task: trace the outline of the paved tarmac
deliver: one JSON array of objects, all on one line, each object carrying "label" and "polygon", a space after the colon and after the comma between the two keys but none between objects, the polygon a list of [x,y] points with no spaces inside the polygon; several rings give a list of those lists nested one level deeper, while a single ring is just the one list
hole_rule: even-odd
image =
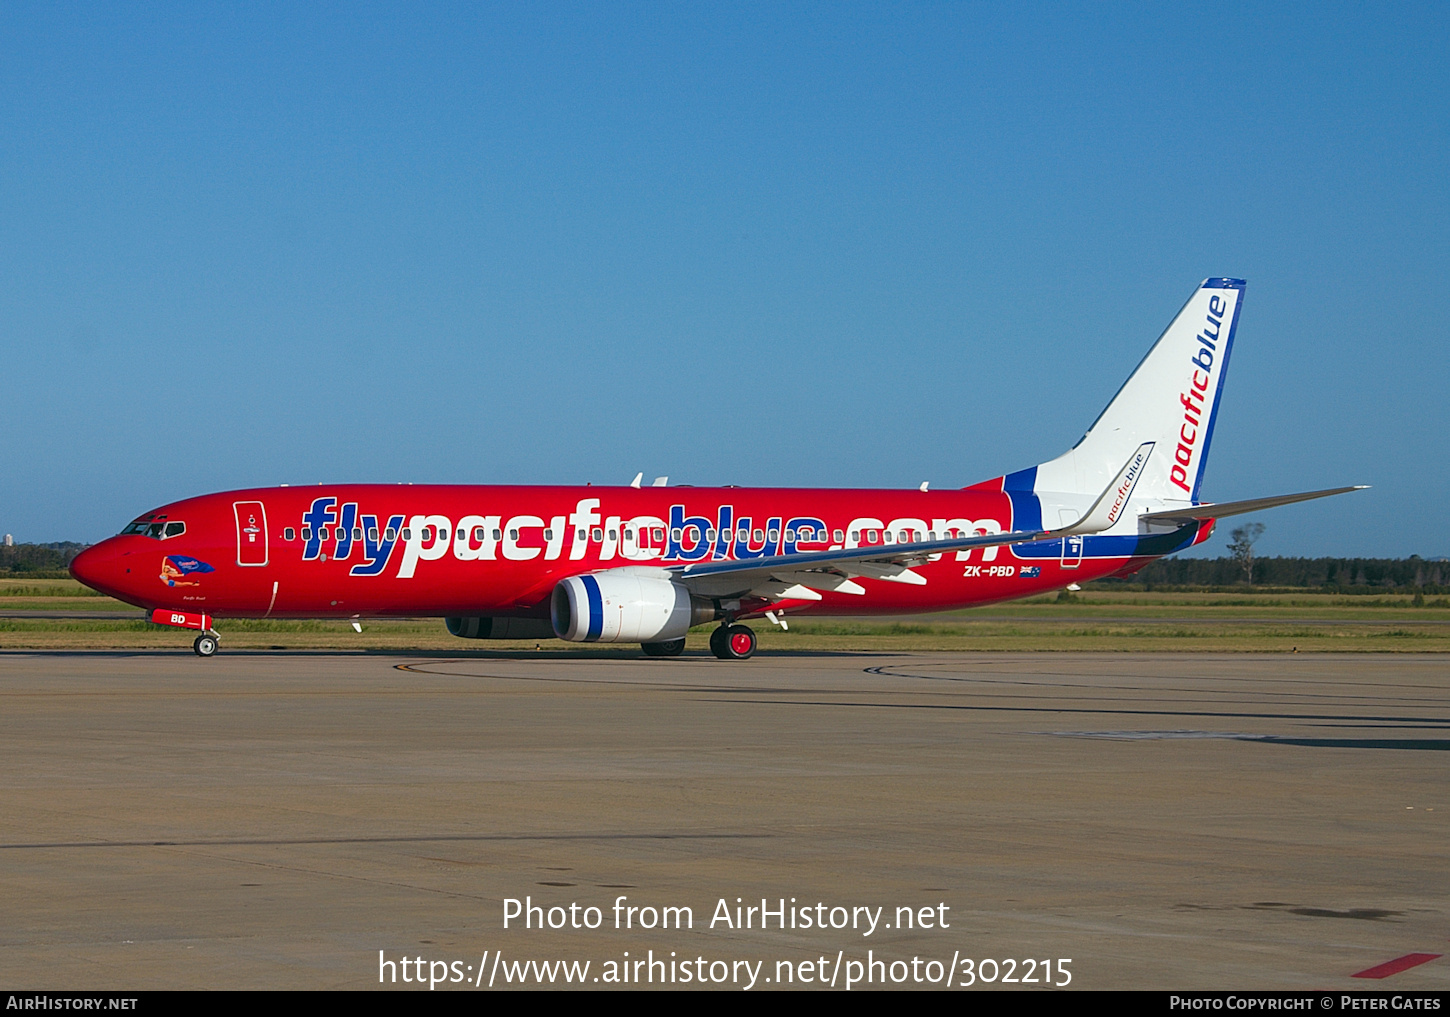
[{"label": "paved tarmac", "polygon": [[[1443,655],[765,654],[745,663],[558,653],[454,657],[226,652],[207,662],[187,653],[0,652],[0,982],[7,988],[314,988],[417,987],[416,975],[507,985],[518,961],[589,960],[583,979],[652,978],[773,988],[783,979],[926,985],[1048,976],[1073,988],[1449,989],[1449,955],[1370,981],[1351,975],[1410,954],[1450,955],[1450,682]],[[503,926],[507,899],[542,905],[531,929]],[[658,928],[663,908],[691,908],[692,928]]]}]

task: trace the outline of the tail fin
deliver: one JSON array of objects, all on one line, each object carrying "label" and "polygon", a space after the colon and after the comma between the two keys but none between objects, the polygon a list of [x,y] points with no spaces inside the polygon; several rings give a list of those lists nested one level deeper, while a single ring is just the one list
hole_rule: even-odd
[{"label": "tail fin", "polygon": [[1245,287],[1244,280],[1217,278],[1204,280],[1080,441],[1069,452],[1036,468],[1033,488],[1039,495],[1066,494],[1064,509],[1084,496],[1098,496],[1145,443],[1154,443],[1137,485],[1137,497],[1172,502],[1197,502]]}]

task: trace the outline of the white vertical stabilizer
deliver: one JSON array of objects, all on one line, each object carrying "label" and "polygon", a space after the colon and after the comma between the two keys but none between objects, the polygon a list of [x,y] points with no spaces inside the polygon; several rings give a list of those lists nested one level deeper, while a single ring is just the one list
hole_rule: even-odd
[{"label": "white vertical stabilizer", "polygon": [[[1196,502],[1211,439],[1245,286],[1242,280],[1217,278],[1206,280],[1192,296],[1081,440],[1067,453],[1037,467],[1034,489],[1043,502],[1044,519],[1050,506],[1075,507],[1080,513],[1118,476],[1148,442],[1152,446],[1135,484],[1133,501],[1168,504]],[[1122,522],[1136,530],[1134,514],[1124,512]]]}]

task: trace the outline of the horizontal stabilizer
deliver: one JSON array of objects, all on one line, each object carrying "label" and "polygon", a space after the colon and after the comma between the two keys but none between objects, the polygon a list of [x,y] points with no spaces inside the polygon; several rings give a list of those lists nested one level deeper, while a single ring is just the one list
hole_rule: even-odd
[{"label": "horizontal stabilizer", "polygon": [[1348,487],[1222,503],[1209,503],[1186,507],[1182,509],[1166,510],[1142,514],[1138,517],[1141,521],[1184,524],[1198,520],[1213,519],[1256,512],[1276,507],[1359,490],[1367,489],[1368,485],[1357,485]]}]

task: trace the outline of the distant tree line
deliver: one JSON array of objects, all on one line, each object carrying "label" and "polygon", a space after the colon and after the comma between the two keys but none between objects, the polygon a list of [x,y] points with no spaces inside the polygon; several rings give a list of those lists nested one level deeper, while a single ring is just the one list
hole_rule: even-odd
[{"label": "distant tree line", "polygon": [[[1429,561],[1414,555],[1407,559],[1257,557],[1251,561],[1254,587],[1316,588],[1322,592],[1365,593],[1395,589],[1433,594],[1450,593],[1450,561]],[[1171,557],[1152,562],[1132,576],[1099,581],[1105,584],[1156,587],[1246,587],[1246,574],[1242,556],[1209,559]],[[71,560],[88,545],[75,542],[0,546],[0,575],[64,574]]]},{"label": "distant tree line", "polygon": [[[1253,559],[1252,571],[1254,587],[1316,588],[1323,592],[1365,593],[1399,588],[1429,594],[1450,593],[1450,562],[1425,560],[1416,555],[1406,559],[1260,557]],[[1205,558],[1185,558],[1173,557],[1152,562],[1131,576],[1102,583],[1141,585],[1147,587],[1246,587],[1244,562],[1239,557]]]},{"label": "distant tree line", "polygon": [[0,573],[29,574],[44,572],[64,572],[72,560],[89,545],[75,542],[58,542],[46,544],[16,544],[12,546],[0,545]]}]

